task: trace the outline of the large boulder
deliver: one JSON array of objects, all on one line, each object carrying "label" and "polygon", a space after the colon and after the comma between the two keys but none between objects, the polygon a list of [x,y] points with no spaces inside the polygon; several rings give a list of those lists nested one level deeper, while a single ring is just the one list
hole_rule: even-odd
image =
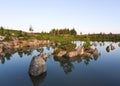
[{"label": "large boulder", "polygon": [[29,69],[29,74],[33,76],[38,76],[45,72],[46,72],[46,64],[45,60],[40,56],[42,55],[33,57],[33,59],[31,61]]}]

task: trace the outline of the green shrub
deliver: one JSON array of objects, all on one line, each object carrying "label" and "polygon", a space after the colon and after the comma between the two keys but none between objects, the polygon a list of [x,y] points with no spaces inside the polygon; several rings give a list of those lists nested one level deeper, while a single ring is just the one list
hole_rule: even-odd
[{"label": "green shrub", "polygon": [[90,42],[90,38],[87,37],[84,39],[84,43],[85,42],[83,46],[85,50],[86,50],[90,49],[90,45],[91,47]]},{"label": "green shrub", "polygon": [[62,44],[57,47],[59,48],[66,51],[70,51],[75,50],[75,44],[74,44],[70,42],[65,41],[67,42],[62,42],[60,43]]}]

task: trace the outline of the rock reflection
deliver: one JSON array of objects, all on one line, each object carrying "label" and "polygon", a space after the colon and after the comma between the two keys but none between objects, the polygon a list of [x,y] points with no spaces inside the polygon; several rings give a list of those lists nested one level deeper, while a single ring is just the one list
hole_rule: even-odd
[{"label": "rock reflection", "polygon": [[60,57],[54,56],[54,60],[59,62],[61,67],[62,67],[66,75],[67,74],[68,74],[73,71],[74,67],[73,61],[74,62],[75,62],[79,63],[83,61],[84,61],[84,62],[87,66],[89,64],[91,60],[95,60],[96,61],[99,57],[101,55],[96,48],[93,54],[92,53],[90,57],[81,56],[73,57]]},{"label": "rock reflection", "polygon": [[33,85],[34,86],[40,86],[44,81],[46,77],[47,73],[46,72],[41,75],[37,76],[33,76],[29,75],[32,81]]},{"label": "rock reflection", "polygon": [[4,48],[2,53],[0,53],[0,59],[2,64],[4,64],[6,60],[10,60],[10,59],[12,56],[13,55],[16,53],[18,54],[21,59],[24,55],[30,56],[28,55],[31,55],[34,50],[37,50],[37,52],[42,52],[43,50],[43,48],[39,48],[38,50],[38,47],[32,47],[34,48],[28,47],[24,47],[24,48],[16,50],[17,49],[11,49],[13,50],[7,49],[8,50],[5,49]]}]

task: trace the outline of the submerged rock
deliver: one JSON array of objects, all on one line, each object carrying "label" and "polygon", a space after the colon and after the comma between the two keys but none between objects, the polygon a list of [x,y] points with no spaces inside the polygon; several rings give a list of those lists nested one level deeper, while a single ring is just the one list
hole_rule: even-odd
[{"label": "submerged rock", "polygon": [[33,57],[33,59],[31,61],[29,69],[29,74],[33,76],[38,76],[45,72],[46,72],[46,64],[45,60],[40,56],[42,55]]}]

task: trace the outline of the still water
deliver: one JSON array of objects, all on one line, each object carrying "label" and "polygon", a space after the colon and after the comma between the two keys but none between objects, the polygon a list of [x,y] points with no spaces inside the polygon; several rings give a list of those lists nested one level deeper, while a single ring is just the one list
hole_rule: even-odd
[{"label": "still water", "polygon": [[[32,50],[25,52],[17,52],[11,55],[7,55],[4,58],[0,57],[0,86],[120,86],[120,48],[117,43],[107,42],[103,42],[105,43],[97,43],[97,45],[91,47],[99,49],[100,55],[100,56],[96,58],[92,57],[88,59],[82,59],[78,57],[79,58],[71,59],[72,60],[65,59],[59,60],[54,57],[51,53],[53,52],[53,48],[51,47],[43,47],[45,53],[49,55],[49,56],[46,62],[47,64],[47,72],[44,74],[40,76],[36,77],[30,77],[28,72],[30,63],[33,56],[37,56],[40,53],[39,50]],[[109,52],[106,51],[106,47],[112,43],[115,47],[116,49]],[[82,44],[82,42],[78,42],[77,45]]]}]

